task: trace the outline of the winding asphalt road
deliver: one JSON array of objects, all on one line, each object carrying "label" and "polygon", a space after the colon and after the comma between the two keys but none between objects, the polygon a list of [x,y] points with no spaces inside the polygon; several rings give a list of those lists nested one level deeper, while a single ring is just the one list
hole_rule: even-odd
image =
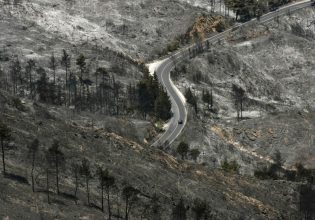
[{"label": "winding asphalt road", "polygon": [[[173,116],[169,123],[167,128],[165,132],[160,136],[157,139],[151,146],[159,146],[173,143],[175,139],[179,136],[183,129],[187,121],[187,111],[185,105],[185,101],[183,96],[173,83],[170,78],[170,71],[174,68],[176,64],[184,61],[189,58],[189,49],[193,49],[195,45],[192,45],[183,49],[182,49],[175,54],[159,63],[155,70],[158,76],[159,81],[163,85],[171,99]],[[311,1],[302,1],[300,2],[284,6],[280,8],[276,11],[270,12],[260,17],[259,23],[267,23],[271,21],[279,16],[291,13],[297,10],[311,6]],[[202,43],[203,47],[205,47],[206,43],[213,44],[225,38],[226,34],[236,30],[241,27],[248,25],[256,21],[256,18],[244,23],[238,24],[227,30],[204,40]],[[179,123],[180,120],[183,123]]]}]

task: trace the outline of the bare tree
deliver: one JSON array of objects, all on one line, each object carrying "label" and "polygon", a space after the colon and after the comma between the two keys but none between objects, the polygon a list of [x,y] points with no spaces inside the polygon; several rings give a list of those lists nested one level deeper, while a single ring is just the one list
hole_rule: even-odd
[{"label": "bare tree", "polygon": [[55,167],[56,177],[56,185],[58,195],[60,193],[59,186],[59,169],[61,164],[64,163],[64,159],[65,160],[63,152],[60,149],[60,144],[58,140],[54,140],[52,145],[48,150],[49,155],[50,155],[48,159],[53,163]]},{"label": "bare tree", "polygon": [[54,84],[56,84],[56,74],[57,62],[54,54],[53,52],[50,58],[49,68],[50,66],[50,68],[53,72]]},{"label": "bare tree", "polygon": [[105,171],[103,168],[99,167],[97,173],[99,177],[100,186],[101,188],[101,206],[103,213],[104,211],[104,189],[105,189],[107,196],[108,215],[108,219],[111,220],[112,212],[111,213],[110,197],[110,193],[111,189],[115,186],[115,178],[108,173],[110,172],[106,169]]},{"label": "bare tree", "polygon": [[10,66],[10,72],[12,83],[13,90],[12,88],[12,90],[13,94],[17,94],[18,84],[18,80],[19,78],[21,82],[20,82],[22,85],[21,69],[21,65],[19,60],[18,58],[12,62]]},{"label": "bare tree", "polygon": [[80,88],[79,92],[80,102],[80,107],[82,110],[82,91],[83,79],[83,75],[86,70],[86,59],[84,55],[82,54],[77,58],[76,63],[76,65],[79,67],[80,71],[80,78],[79,76],[80,82]]},{"label": "bare tree", "polygon": [[208,219],[209,212],[209,208],[208,207],[207,202],[199,199],[195,199],[193,203],[192,209],[191,209],[194,215],[195,219],[195,220]]},{"label": "bare tree", "polygon": [[129,215],[132,208],[132,206],[138,199],[138,195],[140,192],[140,191],[131,186],[125,186],[123,190],[122,195],[125,201],[125,220],[127,220],[129,219]]},{"label": "bare tree", "polygon": [[44,163],[46,178],[46,187],[47,201],[49,205],[50,203],[50,186],[49,181],[50,181],[49,177],[50,173],[51,159],[51,155],[49,151],[46,151],[45,154],[45,165]]},{"label": "bare tree", "polygon": [[187,218],[187,208],[184,203],[184,200],[181,198],[178,203],[177,203],[173,209],[172,215],[172,219],[175,220],[186,220]]},{"label": "bare tree", "polygon": [[6,171],[5,156],[5,143],[9,141],[11,137],[11,130],[7,125],[0,121],[0,138],[2,153],[3,172],[4,177],[6,175]]},{"label": "bare tree", "polygon": [[68,84],[68,73],[71,66],[71,59],[70,55],[65,51],[67,50],[63,50],[63,55],[61,59],[61,64],[65,69],[66,73],[65,82],[65,90],[68,91],[66,90],[70,88]]},{"label": "bare tree", "polygon": [[28,74],[29,80],[29,87],[30,93],[32,96],[33,92],[33,80],[32,73],[35,68],[36,64],[34,60],[32,59],[31,59],[27,61],[26,72]]},{"label": "bare tree", "polygon": [[234,100],[234,104],[237,111],[237,118],[238,120],[243,119],[243,109],[244,101],[246,96],[245,94],[245,90],[243,88],[239,87],[238,86],[233,84],[232,87],[232,95]]},{"label": "bare tree", "polygon": [[75,180],[75,189],[74,194],[76,205],[77,203],[77,194],[79,182],[79,178],[80,166],[78,163],[75,162],[71,164],[72,173],[74,174]]},{"label": "bare tree", "polygon": [[157,194],[155,193],[154,193],[150,201],[149,207],[149,211],[150,215],[149,218],[153,220],[160,220],[161,218],[161,207],[159,202],[159,198]]},{"label": "bare tree", "polygon": [[88,205],[90,205],[90,197],[89,186],[89,182],[92,177],[92,174],[90,168],[90,163],[85,157],[82,161],[81,168],[80,166],[80,171],[81,175],[84,175],[85,177],[86,187],[87,197]]},{"label": "bare tree", "polygon": [[32,166],[31,170],[32,186],[32,191],[35,192],[34,175],[35,163],[36,155],[38,151],[39,145],[39,141],[36,137],[32,142],[32,143],[27,146],[28,148],[29,154],[31,158],[31,162]]}]

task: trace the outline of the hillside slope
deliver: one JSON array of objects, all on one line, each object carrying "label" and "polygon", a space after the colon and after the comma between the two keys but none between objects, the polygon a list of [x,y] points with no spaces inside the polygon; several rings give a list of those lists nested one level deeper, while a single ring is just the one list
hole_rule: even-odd
[{"label": "hillside slope", "polygon": [[170,40],[179,35],[185,33],[187,28],[194,22],[195,18],[206,10],[192,6],[188,4],[175,1],[158,1],[148,0],[144,1],[138,0],[132,2],[121,0],[116,1],[104,0],[91,0],[87,1],[81,0],[73,0],[69,1],[59,0],[53,2],[46,0],[42,1],[38,0],[23,0],[20,5],[16,6],[10,5],[3,5],[0,10],[3,18],[11,17],[15,18],[22,23],[26,23],[26,26],[36,26],[54,38],[57,37],[77,45],[84,43],[95,45],[102,48],[108,47],[113,50],[125,53],[136,59],[142,60],[154,55],[159,50],[166,47]]},{"label": "hillside slope", "polygon": [[[288,168],[292,168],[296,162],[301,162],[314,169],[314,139],[313,135],[315,126],[314,113],[315,108],[314,97],[315,71],[314,64],[315,9],[308,8],[295,13],[281,17],[267,25],[261,25],[256,23],[251,26],[238,30],[227,36],[225,41],[211,46],[209,50],[188,61],[183,66],[179,65],[177,69],[185,71],[174,73],[183,92],[189,87],[198,98],[200,112],[198,117],[192,116],[182,139],[199,148],[205,154],[202,161],[218,167],[224,158],[237,159],[245,173],[253,173],[253,169],[261,164],[270,163],[275,151],[280,150]],[[245,90],[244,110],[243,115],[245,120],[237,123],[232,84]],[[213,112],[209,112],[202,100],[202,90],[213,90],[214,107]],[[191,114],[194,115],[195,110],[191,109]]]},{"label": "hillside slope", "polygon": [[[261,181],[248,177],[225,173],[219,170],[209,169],[208,167],[178,160],[172,156],[151,147],[144,147],[117,134],[108,132],[97,126],[91,126],[74,119],[70,121],[60,118],[62,112],[57,109],[37,103],[27,103],[18,105],[18,110],[10,95],[2,92],[0,97],[1,107],[1,120],[10,126],[12,136],[6,151],[7,170],[8,174],[6,178],[0,177],[0,217],[12,219],[33,219],[37,218],[52,219],[75,219],[79,218],[98,219],[103,219],[104,214],[99,210],[100,204],[100,190],[95,168],[99,166],[106,167],[115,178],[117,187],[111,194],[113,215],[123,216],[124,202],[121,192],[124,186],[130,185],[141,191],[131,213],[133,219],[140,219],[141,214],[145,219],[151,219],[152,212],[144,212],[150,203],[150,199],[155,193],[158,197],[160,219],[170,219],[172,210],[182,197],[187,207],[193,206],[193,200],[198,198],[206,201],[213,219],[251,219],[251,215],[258,219],[285,219],[289,216],[299,216],[296,205],[299,198],[297,184],[283,181]],[[66,159],[60,174],[60,195],[56,194],[55,174],[52,169],[50,175],[50,197],[51,205],[47,203],[46,189],[45,158],[43,154],[51,145],[54,139],[59,140]],[[78,194],[78,205],[75,204],[74,189],[74,174],[71,170],[71,163],[81,162],[84,157],[91,162],[92,179],[90,183],[91,199],[91,206],[87,205],[86,198],[84,176],[81,176]],[[35,168],[35,193],[32,193],[30,176],[31,164],[28,154],[27,147],[36,136],[40,140],[40,146]],[[193,213],[190,207],[187,211],[188,219],[193,219]]]}]

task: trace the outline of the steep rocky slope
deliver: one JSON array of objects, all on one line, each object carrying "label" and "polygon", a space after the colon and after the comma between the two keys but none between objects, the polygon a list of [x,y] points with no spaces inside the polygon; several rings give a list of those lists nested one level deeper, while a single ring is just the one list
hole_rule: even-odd
[{"label": "steep rocky slope", "polygon": [[[182,78],[178,77],[177,84],[184,89],[190,87],[199,99],[199,107],[201,112],[196,123],[196,117],[192,116],[185,133],[182,135],[184,139],[201,149],[205,154],[201,160],[218,167],[224,158],[236,159],[243,166],[243,172],[251,173],[257,164],[272,162],[271,157],[278,149],[283,154],[287,167],[291,167],[297,162],[302,162],[310,167],[314,167],[314,135],[315,122],[314,118],[315,100],[314,86],[315,82],[314,56],[315,48],[314,40],[315,32],[315,9],[308,8],[292,14],[281,17],[267,25],[254,24],[250,27],[242,28],[227,36],[225,41],[211,46],[209,50],[188,61],[181,73]],[[234,84],[244,89],[246,96],[244,104],[244,121],[236,122],[236,112],[233,99],[232,86]],[[203,90],[213,90],[214,98],[214,110],[217,114],[209,113],[200,98]],[[178,69],[183,69],[179,64]],[[194,114],[192,108],[190,114]]]},{"label": "steep rocky slope", "polygon": [[[225,173],[219,170],[178,160],[174,157],[151,147],[145,147],[111,132],[106,131],[99,125],[92,126],[75,119],[70,121],[60,117],[64,114],[57,109],[37,103],[24,103],[17,106],[10,95],[1,92],[0,100],[1,106],[1,120],[10,126],[12,137],[6,152],[7,170],[8,174],[6,178],[0,177],[0,217],[12,219],[34,219],[38,218],[51,219],[103,219],[105,214],[100,211],[100,190],[96,172],[98,166],[105,166],[115,178],[117,187],[111,195],[112,203],[112,210],[114,215],[123,216],[124,202],[121,192],[124,186],[131,185],[141,191],[131,213],[131,219],[151,219],[150,213],[147,207],[150,203],[150,199],[154,193],[158,195],[160,208],[159,215],[161,219],[171,219],[171,211],[182,197],[186,203],[188,219],[193,219],[192,205],[195,198],[204,199],[208,204],[212,219],[276,219],[282,218],[286,219],[290,216],[299,216],[296,205],[299,201],[298,186],[294,183],[279,181],[261,181],[248,177]],[[55,174],[51,171],[50,178],[50,196],[51,204],[47,204],[44,151],[51,146],[53,139],[58,139],[61,144],[61,151],[65,154],[66,162],[62,167],[60,177],[60,186],[61,194],[57,196],[55,184]],[[78,205],[73,198],[75,178],[71,168],[71,163],[80,162],[84,157],[91,162],[92,179],[90,183],[91,199],[91,206],[87,206],[86,199],[84,176],[81,176],[78,194]],[[27,146],[36,136],[40,142],[39,154],[36,158],[35,171],[35,193],[32,192],[30,175],[31,165],[27,150]]]}]

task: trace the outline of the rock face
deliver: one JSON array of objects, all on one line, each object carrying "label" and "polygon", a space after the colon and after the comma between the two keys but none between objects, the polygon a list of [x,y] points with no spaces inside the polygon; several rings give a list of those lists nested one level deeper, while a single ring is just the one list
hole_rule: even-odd
[{"label": "rock face", "polygon": [[[289,168],[293,167],[295,163],[302,162],[307,166],[314,168],[314,135],[315,122],[314,118],[315,102],[315,92],[314,88],[315,82],[315,46],[314,42],[315,36],[315,10],[311,7],[292,14],[284,16],[266,25],[254,24],[250,27],[240,29],[226,37],[226,41],[215,45],[211,45],[209,50],[188,61],[182,68],[179,64],[178,69],[184,69],[177,84],[183,88],[191,87],[199,99],[200,114],[197,119],[193,116],[183,137],[204,152],[203,162],[219,167],[224,158],[237,159],[241,165],[243,172],[251,174],[256,167],[270,162],[274,153],[279,149],[286,162],[285,165]],[[243,115],[245,119],[239,123],[235,121],[236,113],[232,90],[232,84],[244,89],[246,95]],[[211,113],[205,109],[201,99],[202,90],[213,90],[214,102],[214,109],[218,114]],[[223,135],[224,131],[228,135]]]}]

